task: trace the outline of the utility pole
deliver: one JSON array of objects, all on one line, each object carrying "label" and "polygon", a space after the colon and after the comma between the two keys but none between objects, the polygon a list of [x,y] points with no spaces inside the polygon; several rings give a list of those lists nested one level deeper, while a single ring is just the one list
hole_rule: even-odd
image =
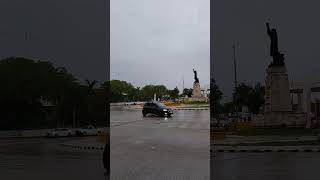
[{"label": "utility pole", "polygon": [[28,44],[29,46],[28,37],[28,33],[29,32],[25,31],[24,36],[25,44],[25,48],[26,58],[28,58],[29,52]]},{"label": "utility pole", "polygon": [[183,79],[183,87],[182,92],[184,89],[184,76]]},{"label": "utility pole", "polygon": [[239,121],[239,117],[238,112],[239,110],[236,104],[236,100],[238,96],[237,89],[238,84],[237,81],[237,73],[236,58],[236,44],[235,44],[231,47],[233,47],[233,55],[234,71],[234,87],[235,93],[234,102],[237,120],[238,121]]},{"label": "utility pole", "polygon": [[234,80],[235,88],[237,88],[237,72],[236,57],[236,45],[233,45],[233,55],[234,69]]}]

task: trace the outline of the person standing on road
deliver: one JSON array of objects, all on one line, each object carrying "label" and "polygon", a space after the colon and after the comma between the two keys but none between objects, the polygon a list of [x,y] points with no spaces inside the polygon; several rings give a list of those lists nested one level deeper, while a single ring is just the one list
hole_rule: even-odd
[{"label": "person standing on road", "polygon": [[106,143],[103,154],[103,163],[105,170],[105,175],[109,175],[110,173],[110,148],[109,143]]}]

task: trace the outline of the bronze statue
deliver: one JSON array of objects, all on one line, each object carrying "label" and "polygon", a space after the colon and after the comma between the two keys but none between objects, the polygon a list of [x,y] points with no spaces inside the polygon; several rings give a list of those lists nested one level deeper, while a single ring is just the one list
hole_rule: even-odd
[{"label": "bronze statue", "polygon": [[272,28],[272,30],[270,30],[270,27],[269,23],[266,23],[267,29],[267,33],[269,36],[271,41],[270,50],[270,56],[272,56],[273,57],[277,52],[278,54],[278,39],[276,29]]},{"label": "bronze statue", "polygon": [[275,28],[270,29],[270,26],[268,22],[266,23],[267,29],[267,33],[270,38],[271,42],[270,47],[270,55],[273,59],[273,63],[269,65],[277,65],[279,66],[284,65],[284,54],[280,53],[278,49],[278,39],[277,32]]},{"label": "bronze statue", "polygon": [[196,72],[193,68],[194,75],[195,83],[199,83],[199,80],[197,76],[197,70]]}]

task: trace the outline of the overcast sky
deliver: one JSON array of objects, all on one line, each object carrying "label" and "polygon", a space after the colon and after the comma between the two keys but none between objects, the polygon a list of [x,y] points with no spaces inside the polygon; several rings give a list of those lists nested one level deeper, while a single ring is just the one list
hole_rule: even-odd
[{"label": "overcast sky", "polygon": [[161,84],[165,85],[170,89],[175,87],[182,88],[182,81],[184,77],[185,87],[191,88],[194,81],[192,68],[196,68],[201,85],[209,84],[210,68],[210,13],[209,0],[111,0],[111,78],[125,80],[131,82],[133,85],[142,87],[147,84]]},{"label": "overcast sky", "polygon": [[213,14],[212,18],[213,46],[214,50],[212,71],[213,75],[223,91],[229,96],[233,87],[233,62],[232,47],[233,43],[239,43],[239,48],[237,49],[238,61],[238,74],[239,80],[253,83],[258,81],[264,84],[265,72],[267,66],[271,61],[269,54],[269,46],[270,40],[266,33],[265,23],[269,16],[271,26],[276,27],[278,33],[279,43],[279,50],[285,54],[285,62],[287,66],[290,81],[299,81],[307,79],[319,80],[320,58],[320,48],[319,44],[320,40],[320,25],[319,21],[320,13],[319,8],[320,2],[316,0],[296,1],[260,0],[248,0],[244,1],[230,0],[214,1],[212,12]]},{"label": "overcast sky", "polygon": [[[182,78],[184,77],[186,87],[191,87],[193,82],[193,75],[192,68],[197,69],[201,84],[208,84],[209,78],[209,51],[210,33],[209,0],[111,0],[111,77],[132,82],[135,86],[142,86],[146,84],[163,84],[171,88],[177,86],[182,88]],[[290,81],[299,81],[308,78],[317,80],[319,76],[320,55],[319,51],[320,33],[320,25],[318,19],[320,17],[319,4],[316,0],[297,1],[253,0],[240,1],[231,0],[212,1],[212,47],[214,51],[211,72],[226,95],[230,95],[233,85],[232,43],[240,43],[237,50],[238,68],[238,76],[240,81],[264,83],[265,70],[271,59],[268,54],[270,41],[266,33],[265,23],[269,16],[272,25],[277,28],[279,39],[279,50],[284,53]],[[12,56],[23,56],[51,61],[58,66],[65,66],[80,79],[88,78],[103,81],[108,79],[107,44],[106,38],[107,26],[106,21],[107,13],[105,0],[57,0],[53,1],[33,0],[24,1],[18,0],[1,0],[0,5],[0,58]],[[28,31],[28,41],[23,37]]]},{"label": "overcast sky", "polygon": [[[15,56],[21,56],[35,59],[48,60],[52,62],[57,66],[64,66],[80,79],[95,79],[101,82],[108,79],[107,46],[107,8],[105,0],[48,0],[0,0],[0,58]],[[28,40],[24,39],[26,31],[28,35]]]}]

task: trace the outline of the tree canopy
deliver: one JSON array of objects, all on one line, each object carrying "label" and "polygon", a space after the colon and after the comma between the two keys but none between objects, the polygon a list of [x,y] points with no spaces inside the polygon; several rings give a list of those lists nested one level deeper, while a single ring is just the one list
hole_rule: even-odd
[{"label": "tree canopy", "polygon": [[240,83],[234,92],[233,94],[234,100],[234,104],[238,107],[247,106],[250,112],[255,114],[259,113],[260,108],[263,106],[264,102],[264,96],[265,90],[263,86],[259,83],[255,84],[254,86],[248,85],[244,83]]},{"label": "tree canopy", "polygon": [[[74,112],[76,112],[77,117],[81,117],[79,109],[86,109],[86,111],[81,111],[82,114],[88,114],[88,108],[83,108],[89,104],[87,96],[92,93],[96,81],[91,81],[86,85],[81,85],[77,79],[63,67],[55,67],[52,63],[44,61],[37,61],[20,57],[12,57],[0,60],[0,81],[2,85],[0,89],[0,112],[1,114],[0,127],[4,129],[21,128],[32,128],[54,126],[64,126],[72,123],[75,124],[74,119]],[[56,120],[48,122],[48,114],[53,113],[49,116]],[[55,123],[50,125],[54,121]]]},{"label": "tree canopy", "polygon": [[222,111],[221,101],[222,97],[222,93],[219,87],[216,83],[215,79],[211,78],[210,85],[210,104],[211,108],[210,108],[212,117],[213,116],[218,116]]}]

